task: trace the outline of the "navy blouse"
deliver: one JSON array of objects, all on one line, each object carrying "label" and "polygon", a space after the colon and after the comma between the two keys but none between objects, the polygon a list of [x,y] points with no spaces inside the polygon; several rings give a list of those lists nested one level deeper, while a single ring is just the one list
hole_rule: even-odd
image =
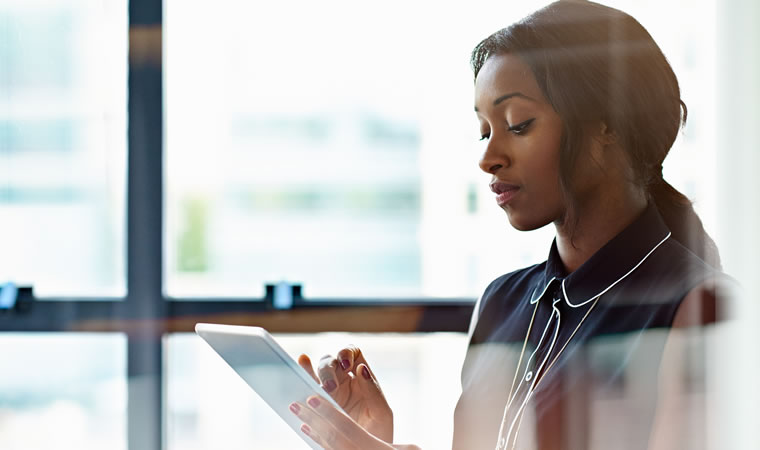
[{"label": "navy blouse", "polygon": [[640,217],[569,275],[565,272],[554,242],[545,262],[499,277],[488,286],[480,300],[462,373],[462,393],[455,412],[454,449],[470,450],[502,448],[586,449],[615,439],[618,432],[626,437],[613,448],[646,448],[657,399],[657,375],[663,347],[677,309],[686,295],[694,288],[717,275],[717,271],[672,238],[656,207],[651,204]]}]

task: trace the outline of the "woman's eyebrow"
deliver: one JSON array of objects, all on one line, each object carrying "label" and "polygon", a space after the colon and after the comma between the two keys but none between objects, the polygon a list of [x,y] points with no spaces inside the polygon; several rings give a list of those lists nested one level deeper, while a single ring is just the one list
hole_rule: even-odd
[{"label": "woman's eyebrow", "polygon": [[[520,92],[513,92],[511,93],[505,94],[499,97],[493,101],[493,106],[496,106],[504,101],[509,99],[513,97],[519,97],[524,98],[528,100],[535,101],[534,99],[528,96],[523,94]],[[478,113],[478,109],[476,105],[474,109],[476,113],[477,111]]]}]

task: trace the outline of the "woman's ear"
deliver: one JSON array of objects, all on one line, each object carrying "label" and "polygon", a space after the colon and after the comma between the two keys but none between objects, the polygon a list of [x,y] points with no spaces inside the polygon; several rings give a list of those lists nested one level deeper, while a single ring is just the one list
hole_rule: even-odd
[{"label": "woman's ear", "polygon": [[589,153],[590,159],[596,163],[597,167],[607,170],[617,166],[619,160],[620,152],[610,150],[620,150],[617,148],[618,140],[618,136],[604,121],[597,124],[587,124],[591,144],[589,148]]},{"label": "woman's ear", "polygon": [[618,136],[605,122],[601,122],[594,137],[599,143],[605,146],[610,145],[616,144],[618,141]]}]

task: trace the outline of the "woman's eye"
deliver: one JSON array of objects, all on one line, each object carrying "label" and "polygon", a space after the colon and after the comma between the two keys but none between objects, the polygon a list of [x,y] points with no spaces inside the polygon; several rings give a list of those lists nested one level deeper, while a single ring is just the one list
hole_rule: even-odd
[{"label": "woman's eye", "polygon": [[527,127],[536,119],[532,118],[512,126],[509,126],[508,130],[513,133],[519,135],[523,133],[527,128]]},{"label": "woman's eye", "polygon": [[490,134],[484,134],[482,135],[481,136],[480,141],[482,141],[486,140],[490,138]]}]

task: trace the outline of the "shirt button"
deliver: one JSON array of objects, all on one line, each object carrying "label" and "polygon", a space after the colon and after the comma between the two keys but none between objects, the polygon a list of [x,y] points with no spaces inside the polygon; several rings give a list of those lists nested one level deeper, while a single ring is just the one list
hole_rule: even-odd
[{"label": "shirt button", "polygon": [[533,376],[533,372],[531,371],[530,371],[526,374],[525,379],[526,382],[532,381],[531,380]]}]

